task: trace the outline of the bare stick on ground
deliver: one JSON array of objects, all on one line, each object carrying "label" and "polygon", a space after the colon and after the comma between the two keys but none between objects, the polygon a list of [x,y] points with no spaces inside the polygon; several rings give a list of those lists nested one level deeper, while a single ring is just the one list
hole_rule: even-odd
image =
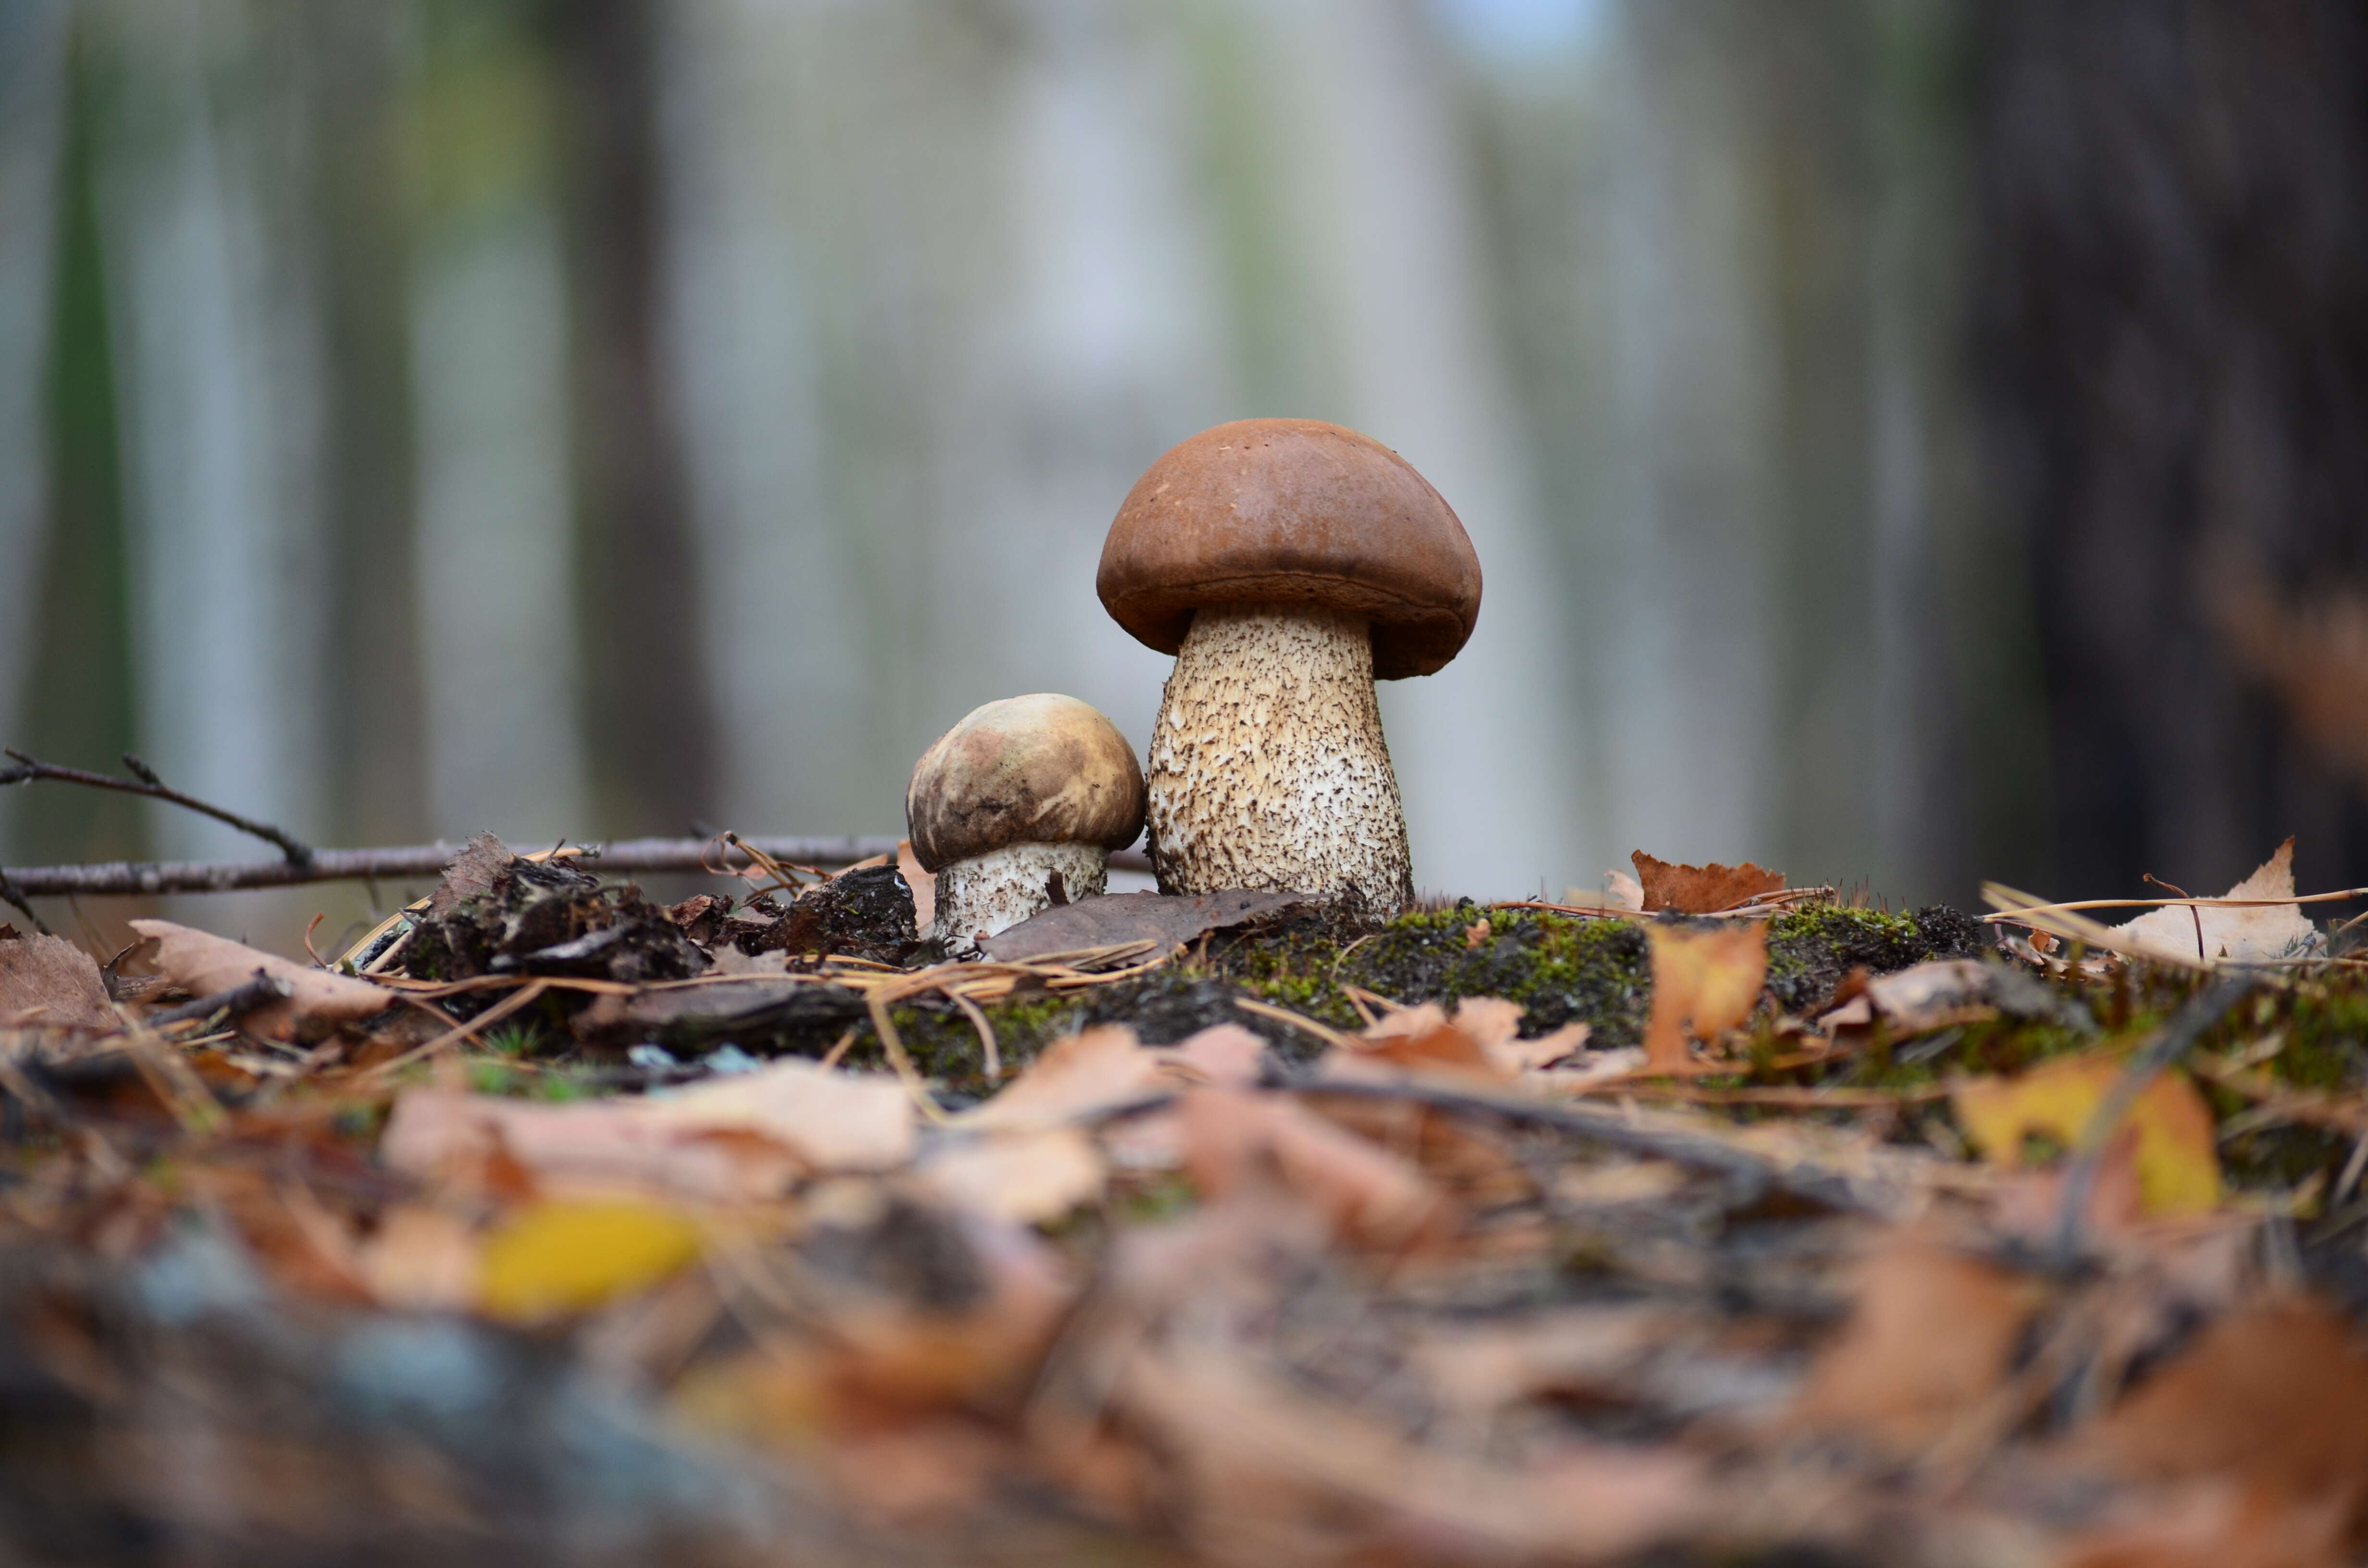
[{"label": "bare stick on ground", "polygon": [[[21,897],[118,896],[220,892],[333,881],[436,878],[464,846],[440,842],[423,846],[315,850],[306,861],[212,862],[111,862],[9,869],[3,874]],[[586,847],[585,860],[605,871],[621,874],[662,872],[709,874],[737,872],[756,862],[711,838],[642,838]],[[882,836],[845,835],[807,837],[744,837],[740,842],[779,861],[814,866],[844,866],[896,852],[897,839]],[[1140,850],[1112,854],[1112,868],[1141,871],[1150,868]]]},{"label": "bare stick on ground", "polygon": [[0,786],[44,780],[76,784],[161,800],[214,819],[276,846],[291,865],[302,865],[313,858],[312,847],[277,826],[249,818],[166,786],[154,769],[134,754],[124,753],[122,762],[135,777],[131,779],[46,763],[10,747],[4,751],[20,766],[0,770]]}]

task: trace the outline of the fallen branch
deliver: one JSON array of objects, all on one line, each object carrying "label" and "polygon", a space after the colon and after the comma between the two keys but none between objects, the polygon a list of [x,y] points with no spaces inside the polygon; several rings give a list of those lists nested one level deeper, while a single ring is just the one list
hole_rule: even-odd
[{"label": "fallen branch", "polygon": [[299,866],[312,859],[314,852],[311,846],[277,826],[251,819],[166,786],[153,768],[134,754],[123,753],[122,762],[135,777],[131,779],[46,763],[10,747],[5,753],[20,766],[0,770],[0,785],[41,781],[63,782],[158,799],[216,820],[279,847],[289,863]]},{"label": "fallen branch", "polygon": [[27,896],[14,883],[4,870],[0,870],[0,902],[5,902],[24,915],[39,934],[45,936],[53,934],[43,919],[27,900]]},{"label": "fallen branch", "polygon": [[[214,862],[112,862],[11,869],[0,873],[22,896],[117,896],[219,892],[333,881],[437,878],[464,846],[440,842],[429,845],[380,848],[313,850],[306,861]],[[618,873],[709,872],[753,868],[755,860],[709,838],[641,838],[587,847],[582,858],[606,871]],[[742,842],[777,860],[818,866],[844,866],[897,852],[896,838],[844,835],[825,837],[750,837]],[[1115,869],[1148,871],[1149,859],[1139,852],[1119,852],[1110,859]]]},{"label": "fallen branch", "polygon": [[293,994],[293,985],[258,968],[249,981],[151,1016],[146,1021],[149,1028],[158,1029],[187,1021],[206,1020],[217,1023],[233,1020],[248,1013],[281,1001]]}]

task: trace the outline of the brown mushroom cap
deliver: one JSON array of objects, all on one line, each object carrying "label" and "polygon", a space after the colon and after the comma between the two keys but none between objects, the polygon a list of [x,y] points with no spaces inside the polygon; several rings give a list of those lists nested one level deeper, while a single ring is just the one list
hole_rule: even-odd
[{"label": "brown mushroom cap", "polygon": [[1437,492],[1398,455],[1365,435],[1320,421],[1273,418],[1235,422],[1210,428],[1171,449],[1149,468],[1122,504],[1107,539],[1098,574],[1098,593],[1110,615],[1138,641],[1167,653],[1178,652],[1197,608],[1226,603],[1331,609],[1370,621],[1376,679],[1429,675],[1454,658],[1474,628],[1483,588],[1479,562],[1459,519]]},{"label": "brown mushroom cap", "polygon": [[949,864],[1020,843],[1091,843],[1114,850],[1132,843],[1142,829],[1145,806],[1145,782],[1132,746],[1106,717],[1082,700],[1058,694],[1034,694],[993,701],[973,710],[923,753],[907,789],[906,817],[915,853],[922,867],[933,873]]}]

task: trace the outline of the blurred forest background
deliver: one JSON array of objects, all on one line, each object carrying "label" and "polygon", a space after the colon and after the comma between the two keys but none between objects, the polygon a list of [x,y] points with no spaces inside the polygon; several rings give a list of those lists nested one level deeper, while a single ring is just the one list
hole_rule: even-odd
[{"label": "blurred forest background", "polygon": [[[1424,886],[1488,895],[1594,885],[1634,846],[1968,904],[1982,876],[2061,894],[2135,893],[2142,870],[2217,890],[2295,833],[2308,885],[2368,884],[2368,47],[2352,7],[2323,0],[0,0],[0,738],[50,760],[100,767],[136,749],[175,783],[331,845],[412,842],[492,827],[519,844],[691,830],[893,833],[913,757],[977,702],[1046,688],[1091,700],[1143,745],[1167,665],[1107,620],[1091,587],[1101,535],[1137,473],[1168,444],[1222,419],[1287,413],[1349,424],[1401,449],[1460,510],[1488,574],[1480,632],[1456,665],[1383,692]],[[6,861],[268,854],[188,814],[43,784],[0,796]]]}]

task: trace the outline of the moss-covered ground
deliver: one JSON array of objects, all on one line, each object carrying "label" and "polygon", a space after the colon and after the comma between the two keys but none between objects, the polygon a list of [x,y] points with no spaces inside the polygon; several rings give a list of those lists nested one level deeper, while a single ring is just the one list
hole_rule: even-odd
[{"label": "moss-covered ground", "polygon": [[[1497,995],[1523,1005],[1525,1035],[1585,1022],[1598,1049],[1637,1044],[1652,1007],[1648,941],[1635,922],[1468,904],[1402,916],[1375,933],[1345,937],[1311,921],[1203,943],[1183,958],[1146,975],[1063,994],[1026,987],[983,1009],[1008,1072],[1060,1037],[1099,1023],[1124,1023],[1149,1043],[1172,1043],[1218,1023],[1239,1024],[1267,1040],[1284,1066],[1305,1064],[1324,1048],[1318,1033],[1235,1005],[1247,998],[1337,1031],[1361,1028],[1360,994],[1406,1005]],[[1815,1017],[1856,973],[1880,974],[1932,958],[1978,957],[1991,949],[1984,927],[1962,912],[1937,906],[1903,914],[1824,905],[1786,913],[1770,920],[1767,989],[1737,1074],[1695,1082],[1693,1090],[1827,1088],[1873,1091],[1873,1104],[1811,1114],[1875,1125],[1890,1136],[1947,1144],[1957,1138],[1946,1097],[1931,1092],[1960,1074],[2012,1073],[2055,1055],[2134,1043],[2180,1006],[2196,982],[2183,971],[2131,970],[2105,982],[2053,980],[2054,1008],[2033,1008],[1895,1040],[1880,1027],[1848,1051],[1805,1051],[1798,1022]],[[2332,969],[2265,987],[2199,1041],[2201,1052],[2247,1051],[2271,1083],[2290,1089],[2342,1094],[2368,1085],[2368,981],[2351,969]],[[631,1068],[570,1055],[559,1001],[548,1019],[520,1018],[472,1057],[471,1080],[481,1089],[552,1098],[575,1097],[636,1079]],[[2351,1145],[2343,1132],[2249,1115],[2257,1098],[2209,1082],[2203,1088],[2225,1126],[2223,1154],[2240,1185],[2289,1188],[2340,1167]],[[824,1054],[843,1042],[850,1064],[881,1066],[885,1060],[858,996],[810,996],[798,1016],[676,1050],[680,1055],[727,1045],[754,1055]],[[932,996],[895,1007],[891,1015],[907,1051],[950,1105],[987,1094],[983,1042],[969,1016]],[[1737,1116],[1803,1114],[1790,1106],[1727,1108]]]}]

